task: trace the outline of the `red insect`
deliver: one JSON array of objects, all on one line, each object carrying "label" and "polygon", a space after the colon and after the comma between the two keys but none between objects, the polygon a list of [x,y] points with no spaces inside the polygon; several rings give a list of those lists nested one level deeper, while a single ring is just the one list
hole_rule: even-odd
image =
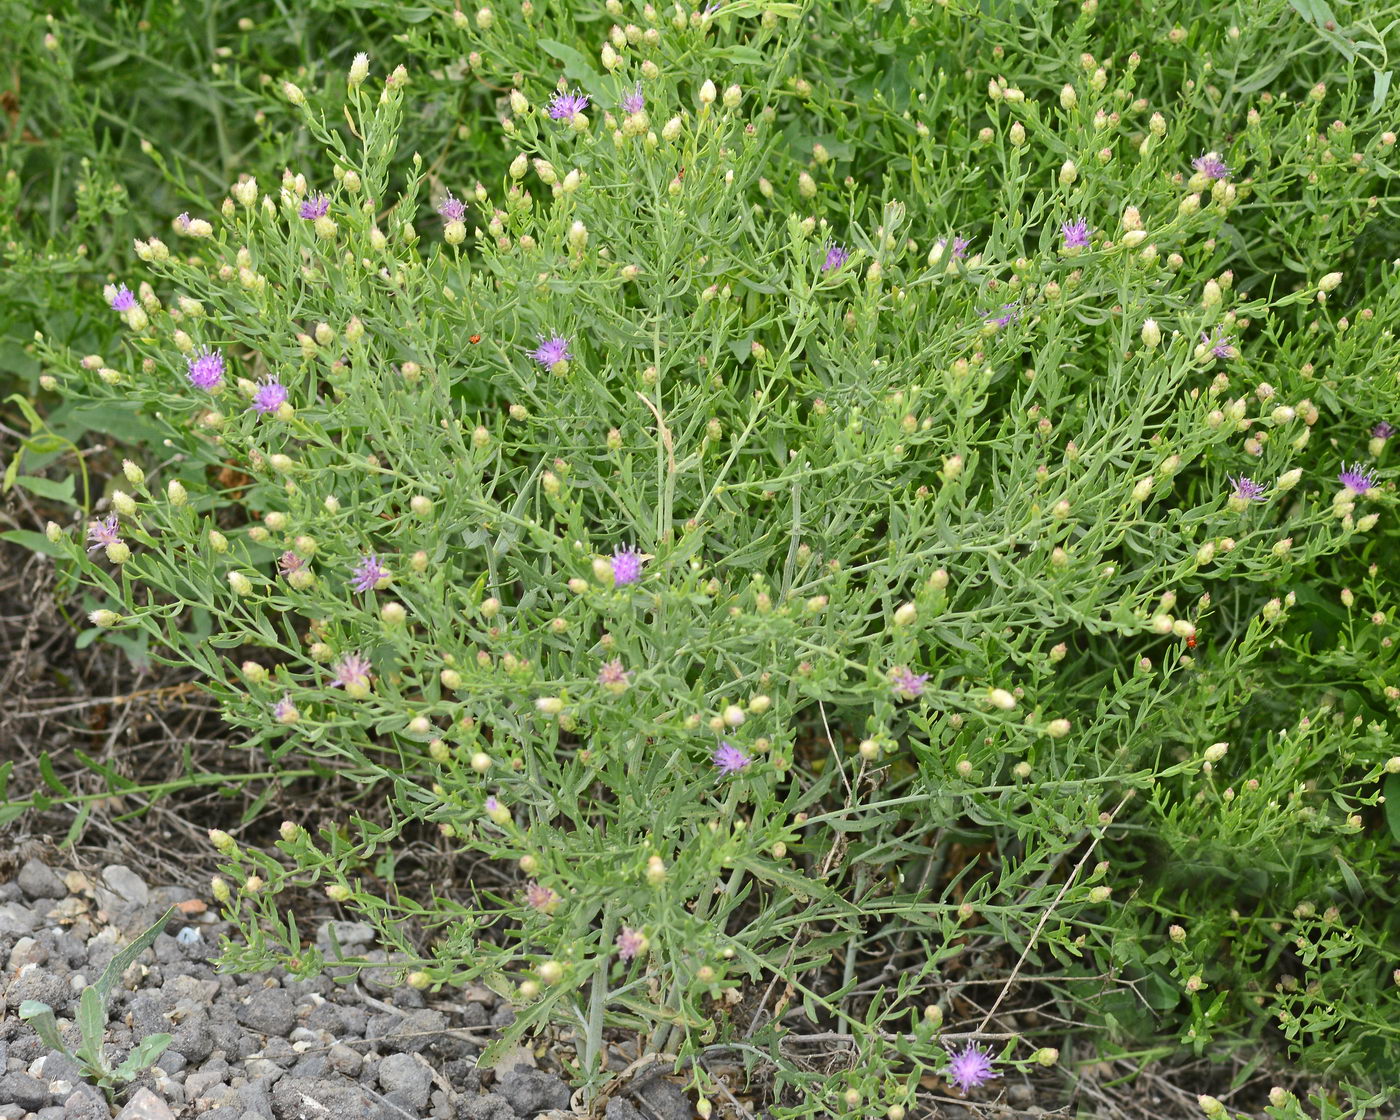
[{"label": "red insect", "polygon": [[1192,649],[1196,648],[1197,640],[1194,634],[1187,637],[1186,642],[1187,649]]},{"label": "red insect", "polygon": [[476,344],[480,342],[482,336],[479,334],[474,334],[469,337],[469,343]]}]

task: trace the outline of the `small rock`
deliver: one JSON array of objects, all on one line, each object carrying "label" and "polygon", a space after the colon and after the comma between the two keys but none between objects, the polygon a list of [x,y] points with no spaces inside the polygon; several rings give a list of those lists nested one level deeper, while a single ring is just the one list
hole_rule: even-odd
[{"label": "small rock", "polygon": [[16,972],[27,964],[33,964],[37,965],[47,963],[50,951],[32,937],[25,936],[19,939],[12,948],[8,959],[9,971]]},{"label": "small rock", "polygon": [[608,1102],[605,1111],[605,1120],[643,1120],[640,1111],[629,1101],[620,1097],[615,1097]]},{"label": "small rock", "polygon": [[1034,1103],[1036,1094],[1033,1086],[1024,1082],[1014,1082],[1007,1086],[1007,1097],[1010,1104],[1014,1107],[1020,1109],[1025,1109]]},{"label": "small rock", "polygon": [[24,1072],[12,1072],[0,1077],[0,1102],[19,1105],[27,1112],[34,1112],[46,1106],[49,1099],[49,1089],[45,1082]]},{"label": "small rock", "polygon": [[273,1087],[272,1096],[276,1120],[403,1120],[402,1113],[384,1106],[360,1086],[340,1080],[308,1081],[284,1077]]},{"label": "small rock", "polygon": [[31,910],[15,902],[0,903],[0,938],[9,935],[18,937],[30,934],[39,928],[41,921],[40,917]]},{"label": "small rock", "polygon": [[647,1079],[636,1087],[636,1096],[661,1120],[692,1120],[694,1110],[688,1097],[678,1086],[663,1077],[658,1076]]},{"label": "small rock", "polygon": [[395,1053],[382,1059],[376,1072],[379,1084],[386,1094],[394,1094],[415,1108],[421,1110],[426,1106],[432,1081],[431,1070],[410,1053]]},{"label": "small rock", "polygon": [[62,1106],[54,1105],[37,1110],[34,1114],[34,1120],[64,1120],[64,1110]]},{"label": "small rock", "polygon": [[90,1085],[79,1085],[63,1102],[65,1120],[110,1120],[111,1114],[106,1102],[99,1090]]},{"label": "small rock", "polygon": [[134,871],[123,865],[115,864],[103,869],[102,876],[103,884],[118,897],[134,906],[145,906],[149,901],[150,893],[146,883]]},{"label": "small rock", "polygon": [[[567,1109],[571,1098],[569,1087],[559,1078],[536,1069],[530,1069],[517,1066],[508,1071],[500,1080],[496,1091],[509,1102],[520,1117],[532,1117],[541,1112],[552,1109]],[[688,1113],[685,1120],[692,1120]]]},{"label": "small rock", "polygon": [[188,1059],[184,1053],[169,1047],[154,1063],[156,1067],[162,1070],[167,1074],[174,1074],[185,1069],[188,1064]]},{"label": "small rock", "polygon": [[116,1120],[175,1120],[175,1114],[165,1102],[148,1088],[141,1088],[132,1097],[128,1103],[117,1116]]},{"label": "small rock", "polygon": [[286,1037],[296,1025],[295,1007],[289,993],[282,988],[263,988],[253,994],[239,1010],[238,1019],[247,1028],[262,1034]]},{"label": "small rock", "polygon": [[460,1120],[516,1120],[516,1114],[509,1101],[495,1093],[483,1093],[465,1097],[459,1102],[457,1114]]},{"label": "small rock", "polygon": [[422,1052],[442,1040],[448,1022],[445,1014],[435,1010],[426,1009],[412,1011],[384,1031],[383,1043],[385,1049],[413,1053]]},{"label": "small rock", "polygon": [[327,921],[318,926],[316,934],[317,947],[332,948],[332,938],[343,950],[351,951],[373,944],[375,937],[373,928],[365,922]]},{"label": "small rock", "polygon": [[26,1000],[35,1000],[47,1004],[56,1012],[61,1014],[73,1001],[73,993],[65,978],[50,970],[31,964],[23,967],[5,989],[5,998],[10,1006],[16,1008]]},{"label": "small rock", "polygon": [[17,881],[21,891],[31,899],[62,899],[68,894],[67,889],[58,875],[39,860],[31,858],[22,867],[17,877]]},{"label": "small rock", "polygon": [[363,1064],[363,1060],[360,1054],[352,1048],[341,1043],[335,1043],[329,1049],[327,1057],[330,1068],[337,1072],[353,1078],[358,1075]]}]

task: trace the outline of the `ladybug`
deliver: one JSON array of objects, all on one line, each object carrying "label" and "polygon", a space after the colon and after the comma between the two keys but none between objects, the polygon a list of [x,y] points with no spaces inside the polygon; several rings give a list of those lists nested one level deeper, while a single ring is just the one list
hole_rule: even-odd
[{"label": "ladybug", "polygon": [[1194,634],[1187,637],[1186,642],[1187,649],[1195,649],[1197,644],[1197,640]]},{"label": "ladybug", "polygon": [[469,337],[469,342],[472,344],[476,344],[480,342],[482,336],[479,334],[474,334]]}]

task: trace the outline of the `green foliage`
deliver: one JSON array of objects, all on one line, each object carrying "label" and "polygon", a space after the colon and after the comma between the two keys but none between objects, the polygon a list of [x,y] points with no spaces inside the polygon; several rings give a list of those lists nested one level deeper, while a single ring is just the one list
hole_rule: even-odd
[{"label": "green foliage", "polygon": [[[1331,1077],[1379,1087],[1400,1059],[1394,819],[1395,619],[1393,446],[1373,425],[1398,420],[1393,135],[1386,131],[1384,22],[1371,12],[1338,42],[1319,5],[1261,4],[1217,24],[1173,3],[1115,19],[1061,6],[735,2],[710,15],[539,3],[530,14],[356,8],[396,37],[362,83],[346,49],[262,83],[233,67],[226,93],[265,118],[257,145],[224,161],[217,191],[195,190],[142,229],[134,261],[114,271],[137,300],[80,332],[55,315],[36,345],[52,439],[105,423],[135,448],[111,505],[122,539],[93,553],[56,525],[44,539],[92,594],[94,628],[201,671],[234,726],[275,765],[330,769],[376,788],[394,819],[289,822],[276,852],[220,838],[223,899],[245,934],[230,963],[320,969],[281,893],[313,883],[382,932],[395,971],[421,987],[485,981],[517,1005],[510,1041],[555,1022],[578,1031],[581,1081],[596,1087],[605,1027],[635,1028],[652,1051],[689,1056],[725,1046],[778,1067],[785,1116],[902,1103],[1019,988],[988,998],[982,984],[1026,977],[1106,1055],[1150,1042],[1213,1055],[1269,1039]],[[409,898],[390,886],[404,837],[427,825],[479,862],[473,897]],[[804,1028],[851,1037],[855,1062],[841,1078],[817,1077],[783,1047]],[[1044,1027],[997,1044],[1004,1062],[1043,1062],[1064,1036]],[[554,121],[544,110],[558,82],[592,97],[584,119]],[[225,375],[211,393],[186,376],[207,349],[221,353]],[[7,481],[35,478],[55,443],[28,448]],[[615,579],[619,548],[644,555],[637,582]],[[169,191],[181,183],[172,148],[153,161]],[[462,221],[433,214],[449,190],[469,205]],[[568,358],[536,362],[539,340],[558,336]],[[1375,484],[1341,487],[1338,472],[1358,462]],[[741,770],[717,773],[722,743],[743,751]],[[1093,236],[1080,248],[1062,230],[1082,218]],[[619,107],[640,80],[645,112]],[[1229,173],[1192,166],[1213,151]],[[299,216],[320,191],[328,213]]]}]

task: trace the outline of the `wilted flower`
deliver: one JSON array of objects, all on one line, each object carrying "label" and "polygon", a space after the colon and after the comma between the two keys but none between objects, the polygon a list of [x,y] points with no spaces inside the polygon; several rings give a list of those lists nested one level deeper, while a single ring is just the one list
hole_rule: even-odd
[{"label": "wilted flower", "polygon": [[355,567],[352,577],[351,586],[353,590],[363,593],[374,589],[379,583],[390,575],[389,570],[383,565],[375,554],[370,554],[363,557]]},{"label": "wilted flower", "polygon": [[992,1070],[992,1054],[973,1044],[969,1044],[965,1049],[952,1055],[947,1070],[948,1080],[965,1093],[970,1089],[978,1087],[991,1080],[1002,1076]]},{"label": "wilted flower", "polygon": [[1228,178],[1230,174],[1230,169],[1216,152],[1210,152],[1191,161],[1193,168],[1210,179],[1216,180]]},{"label": "wilted flower", "polygon": [[545,368],[551,368],[558,362],[572,360],[573,356],[570,348],[570,340],[560,335],[556,334],[549,337],[539,336],[540,344],[536,349],[530,352],[529,356]]},{"label": "wilted flower", "polygon": [[1087,222],[1083,217],[1070,222],[1062,223],[1061,229],[1064,249],[1069,250],[1085,248],[1090,244],[1090,230]]},{"label": "wilted flower", "polygon": [[597,677],[598,683],[609,692],[619,694],[626,691],[630,684],[630,671],[624,669],[621,659],[614,659],[604,663],[600,668]]},{"label": "wilted flower", "polygon": [[642,566],[641,554],[631,547],[619,547],[615,552],[612,562],[612,571],[614,586],[620,586],[636,583],[640,578]]},{"label": "wilted flower", "polygon": [[1229,479],[1233,486],[1233,497],[1241,502],[1257,502],[1266,500],[1264,496],[1264,485],[1245,476],[1237,476]]},{"label": "wilted flower", "polygon": [[554,911],[562,900],[556,892],[547,887],[532,881],[527,886],[525,892],[525,902],[533,909],[542,913],[548,914]]},{"label": "wilted flower", "polygon": [[982,317],[998,327],[1003,327],[1017,320],[1021,314],[1019,302],[1012,302],[1001,305],[999,313],[989,310],[982,312]]},{"label": "wilted flower", "polygon": [[89,524],[87,538],[89,542],[88,553],[94,553],[111,545],[120,542],[119,529],[119,519],[115,513],[100,521],[95,520]]},{"label": "wilted flower", "polygon": [[721,777],[730,775],[746,768],[753,761],[745,752],[727,742],[722,742],[713,754],[713,763]]},{"label": "wilted flower", "polygon": [[823,272],[832,271],[840,268],[849,260],[850,252],[843,246],[834,242],[827,242],[825,260],[821,268]]},{"label": "wilted flower", "polygon": [[318,192],[303,200],[298,211],[300,217],[304,220],[313,221],[327,215],[330,204],[330,198],[323,193]]},{"label": "wilted flower", "polygon": [[1211,335],[1201,332],[1200,337],[1201,345],[1209,350],[1210,354],[1217,358],[1228,359],[1235,354],[1231,336],[1220,333]]},{"label": "wilted flower", "polygon": [[299,714],[289,696],[285,695],[272,706],[272,714],[277,721],[284,724],[295,722]]},{"label": "wilted flower", "polygon": [[191,384],[198,388],[211,391],[219,387],[222,383],[226,371],[222,352],[204,347],[187,358],[187,376]]},{"label": "wilted flower", "polygon": [[645,99],[642,89],[642,83],[638,80],[632,91],[622,97],[621,102],[621,109],[628,114],[636,114],[642,112],[645,107]]},{"label": "wilted flower", "polygon": [[1376,485],[1377,477],[1366,469],[1358,462],[1342,470],[1339,475],[1339,481],[1348,489],[1357,494],[1364,494]]},{"label": "wilted flower", "polygon": [[439,214],[445,222],[460,222],[464,220],[466,215],[466,208],[464,203],[453,196],[449,191],[437,208]]},{"label": "wilted flower", "polygon": [[371,678],[371,665],[367,658],[356,651],[345,655],[332,666],[334,678],[329,687],[344,687],[348,689],[367,688]]},{"label": "wilted flower", "polygon": [[288,400],[288,390],[273,377],[269,375],[260,386],[252,399],[251,409],[265,414],[274,413]]},{"label": "wilted flower", "polygon": [[551,100],[547,109],[548,116],[555,120],[571,120],[578,114],[588,108],[590,101],[588,96],[576,90],[570,91],[558,91]]},{"label": "wilted flower", "polygon": [[110,300],[110,306],[114,311],[125,312],[136,306],[136,297],[123,282],[117,288]]},{"label": "wilted flower", "polygon": [[908,700],[916,699],[923,694],[926,682],[929,678],[929,674],[915,674],[908,667],[900,666],[894,669],[891,674],[892,691],[897,699]]},{"label": "wilted flower", "polygon": [[625,961],[629,961],[635,958],[637,954],[645,949],[647,940],[641,932],[625,925],[616,937],[615,943],[619,958]]},{"label": "wilted flower", "polygon": [[174,219],[173,224],[174,228],[181,232],[187,231],[191,223],[191,218],[188,212],[183,212]]},{"label": "wilted flower", "polygon": [[1395,431],[1394,427],[1388,422],[1384,421],[1380,421],[1372,428],[1371,433],[1372,438],[1385,440],[1389,438]]},{"label": "wilted flower", "polygon": [[292,550],[283,552],[278,560],[278,568],[283,576],[288,576],[303,569],[306,563],[305,559]]}]

